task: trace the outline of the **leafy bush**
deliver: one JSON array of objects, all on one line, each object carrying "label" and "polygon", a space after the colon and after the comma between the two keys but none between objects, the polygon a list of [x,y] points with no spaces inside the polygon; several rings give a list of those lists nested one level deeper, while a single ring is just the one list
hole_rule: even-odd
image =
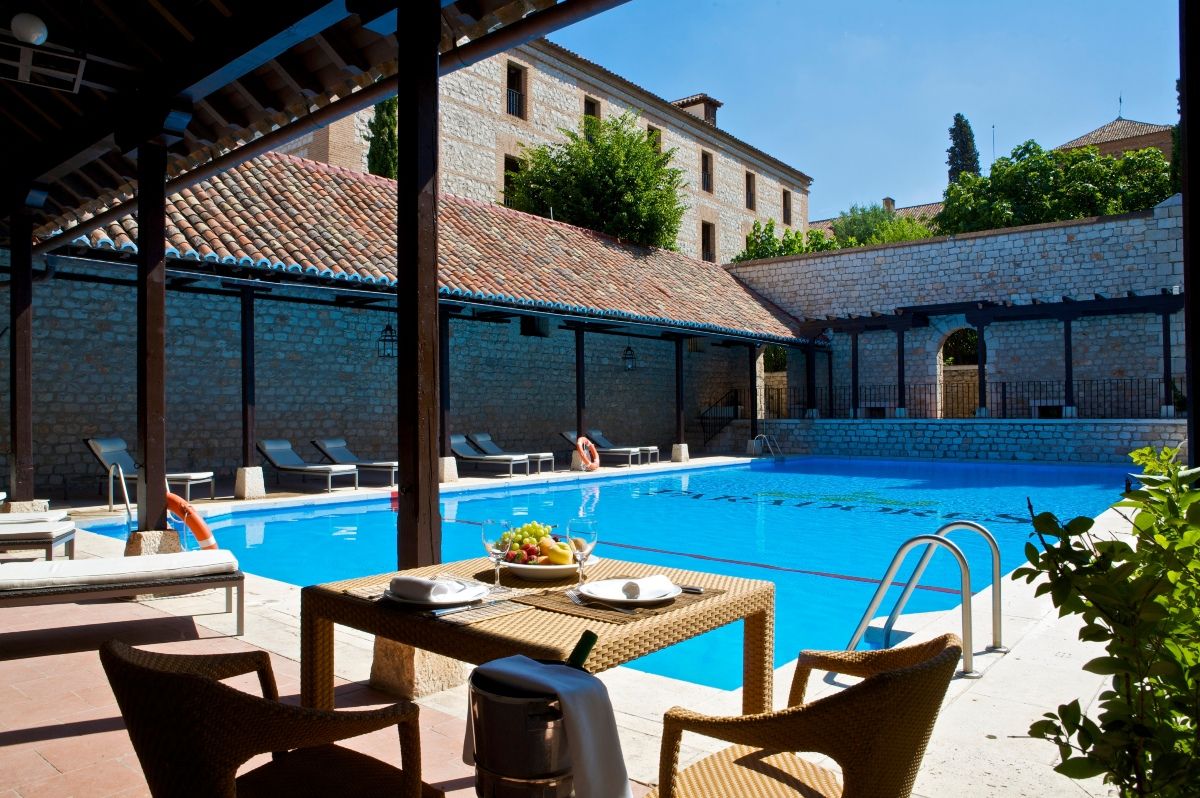
[{"label": "leafy bush", "polygon": [[1060,706],[1030,727],[1030,735],[1055,742],[1062,760],[1055,770],[1075,779],[1101,775],[1124,796],[1156,796],[1178,798],[1200,794],[1200,747],[1200,488],[1200,469],[1185,470],[1176,460],[1176,450],[1155,451],[1148,448],[1132,453],[1132,460],[1143,468],[1140,488],[1128,491],[1116,506],[1130,512],[1133,541],[1094,534],[1092,518],[1078,517],[1063,525],[1050,513],[1041,513],[1032,520],[1042,548],[1027,543],[1026,553],[1031,565],[1017,570],[1013,578],[1042,579],[1037,595],[1049,593],[1061,616],[1076,615],[1084,620],[1079,639],[1103,644],[1107,654],[1089,661],[1083,669],[1111,677],[1110,687],[1099,695],[1099,711],[1094,719],[1083,714],[1078,700]]},{"label": "leafy bush", "polygon": [[511,179],[505,198],[513,208],[594,230],[640,245],[676,249],[678,231],[686,206],[681,202],[682,170],[670,167],[675,149],[659,152],[657,140],[637,124],[637,117],[628,113],[602,120],[587,116],[583,118],[579,132],[561,129],[566,141],[522,149],[520,170],[507,173]]},{"label": "leafy bush", "polygon": [[1121,213],[1147,209],[1170,196],[1170,170],[1162,152],[1154,148],[1127,152],[1120,158],[1101,156],[1095,147],[1066,150],[1044,150],[1031,139],[1013,149],[1011,156],[996,159],[987,178],[964,171],[945,191],[942,211],[932,221],[942,235]]},{"label": "leafy bush", "polygon": [[775,237],[775,219],[770,219],[764,224],[756,220],[753,224],[751,232],[747,234],[745,249],[733,257],[733,262],[737,262],[833,250],[838,248],[836,241],[827,237],[822,230],[810,229],[806,235],[799,230],[785,229],[781,237]]},{"label": "leafy bush", "polygon": [[839,246],[843,248],[916,240],[932,237],[935,232],[922,221],[910,217],[900,216],[878,204],[860,206],[855,204],[847,211],[842,212],[831,224],[832,231]]}]

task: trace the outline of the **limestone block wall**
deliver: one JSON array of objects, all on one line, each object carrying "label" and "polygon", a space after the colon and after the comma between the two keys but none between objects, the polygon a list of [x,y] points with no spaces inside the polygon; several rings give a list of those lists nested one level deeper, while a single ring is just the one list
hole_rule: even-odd
[{"label": "limestone block wall", "polygon": [[[760,430],[775,435],[783,451],[792,454],[1013,461],[1101,463],[1129,463],[1127,453],[1143,446],[1178,446],[1187,433],[1184,420],[968,420],[814,420],[770,420],[760,422]],[[743,452],[744,442],[749,436],[749,421],[734,421],[711,444],[710,451]]]},{"label": "limestone block wall", "polygon": [[[95,489],[103,473],[81,441],[85,438],[119,436],[136,446],[135,294],[132,287],[53,280],[35,284],[34,393],[34,435],[39,495],[59,495],[65,485],[77,491]],[[345,436],[356,453],[367,458],[393,459],[396,439],[395,360],[378,358],[375,341],[391,313],[261,301],[256,302],[257,436],[289,438],[300,455],[315,462],[320,458],[308,441],[321,436]],[[550,339],[520,336],[519,325],[454,321],[451,326],[451,430],[490,432],[505,445],[517,449],[566,451],[556,431],[574,426],[574,341],[572,332],[553,328]],[[240,306],[237,299],[168,292],[168,467],[173,470],[214,470],[228,476],[240,463]],[[674,431],[674,348],[670,342],[630,339],[640,367],[626,372],[622,359],[625,337],[587,335],[589,420],[616,440],[658,445],[669,453]],[[685,348],[685,392],[689,424],[710,395],[745,381],[745,350],[700,344]],[[0,411],[7,419],[8,369],[0,367]],[[9,452],[8,424],[0,424],[0,452]],[[102,269],[107,276],[133,277],[132,271],[115,266]],[[8,292],[0,290],[0,313],[7,313]],[[0,454],[0,474],[7,475],[7,457]]]},{"label": "limestone block wall", "polygon": [[[1003,302],[1057,301],[1063,295],[1081,298],[1177,290],[1182,286],[1181,205],[1177,196],[1148,211],[1121,216],[1039,225],[852,250],[728,265],[734,275],[797,317],[867,315],[873,312],[888,313],[901,306],[980,300]],[[1149,380],[1163,374],[1161,317],[1154,315],[1081,318],[1072,325],[1075,380]],[[1064,373],[1063,325],[1057,321],[997,322],[985,328],[988,382],[1062,380]],[[937,385],[941,376],[941,345],[953,331],[968,326],[962,316],[934,316],[928,327],[909,330],[905,337],[906,381]],[[859,335],[860,385],[894,384],[896,377],[896,338],[890,331],[871,331]],[[832,344],[835,361],[835,386],[850,384],[850,335],[834,334]],[[1172,372],[1184,374],[1183,313],[1171,317]],[[1139,389],[1127,382],[1121,390]]]}]

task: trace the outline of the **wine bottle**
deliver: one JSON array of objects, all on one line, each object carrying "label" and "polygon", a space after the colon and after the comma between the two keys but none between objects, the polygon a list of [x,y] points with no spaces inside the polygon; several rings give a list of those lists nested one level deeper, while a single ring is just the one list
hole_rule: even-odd
[{"label": "wine bottle", "polygon": [[567,664],[574,667],[581,668],[598,640],[598,636],[590,630],[585,630],[579,639],[567,660]]}]

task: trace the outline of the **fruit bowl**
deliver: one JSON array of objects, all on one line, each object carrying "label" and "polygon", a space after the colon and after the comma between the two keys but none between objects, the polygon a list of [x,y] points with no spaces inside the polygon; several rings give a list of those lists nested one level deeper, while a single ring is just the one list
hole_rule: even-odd
[{"label": "fruit bowl", "polygon": [[[502,563],[516,578],[528,581],[552,581],[574,577],[578,570],[575,564],[556,565],[532,564]],[[585,570],[600,560],[597,556],[591,556],[584,563]]]}]

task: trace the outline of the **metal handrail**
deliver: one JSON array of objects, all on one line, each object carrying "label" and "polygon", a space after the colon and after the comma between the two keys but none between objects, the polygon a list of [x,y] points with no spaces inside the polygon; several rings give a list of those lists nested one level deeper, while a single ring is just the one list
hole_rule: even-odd
[{"label": "metal handrail", "polygon": [[[996,539],[985,527],[972,521],[958,520],[944,525],[933,534],[944,538],[951,532],[964,529],[976,532],[984,538],[991,550],[992,576],[992,643],[986,650],[993,651],[1005,651],[1002,642],[1002,591],[1000,550]],[[935,551],[935,546],[929,545],[916,566],[888,618],[883,629],[885,648],[889,645],[893,626],[920,580]]]},{"label": "metal handrail", "polygon": [[127,530],[133,523],[133,513],[127,490],[127,487],[123,470],[119,464],[113,463],[108,468],[108,476],[109,480],[108,491],[108,511],[114,510],[114,498],[113,483],[114,473],[118,476],[124,501],[127,519]]},{"label": "metal handrail", "polygon": [[932,534],[914,536],[902,544],[897,551],[846,649],[854,650],[862,639],[871,619],[882,601],[884,595],[889,588],[907,553],[915,547],[925,544],[932,546],[940,545],[948,549],[958,562],[961,576],[960,592],[962,607],[963,676],[978,677],[979,675],[973,668],[971,593],[970,570],[966,557],[959,547],[947,538]]},{"label": "metal handrail", "polygon": [[766,433],[760,433],[752,440],[757,441],[762,441],[769,454],[776,460],[783,459],[783,455],[774,436]]}]

